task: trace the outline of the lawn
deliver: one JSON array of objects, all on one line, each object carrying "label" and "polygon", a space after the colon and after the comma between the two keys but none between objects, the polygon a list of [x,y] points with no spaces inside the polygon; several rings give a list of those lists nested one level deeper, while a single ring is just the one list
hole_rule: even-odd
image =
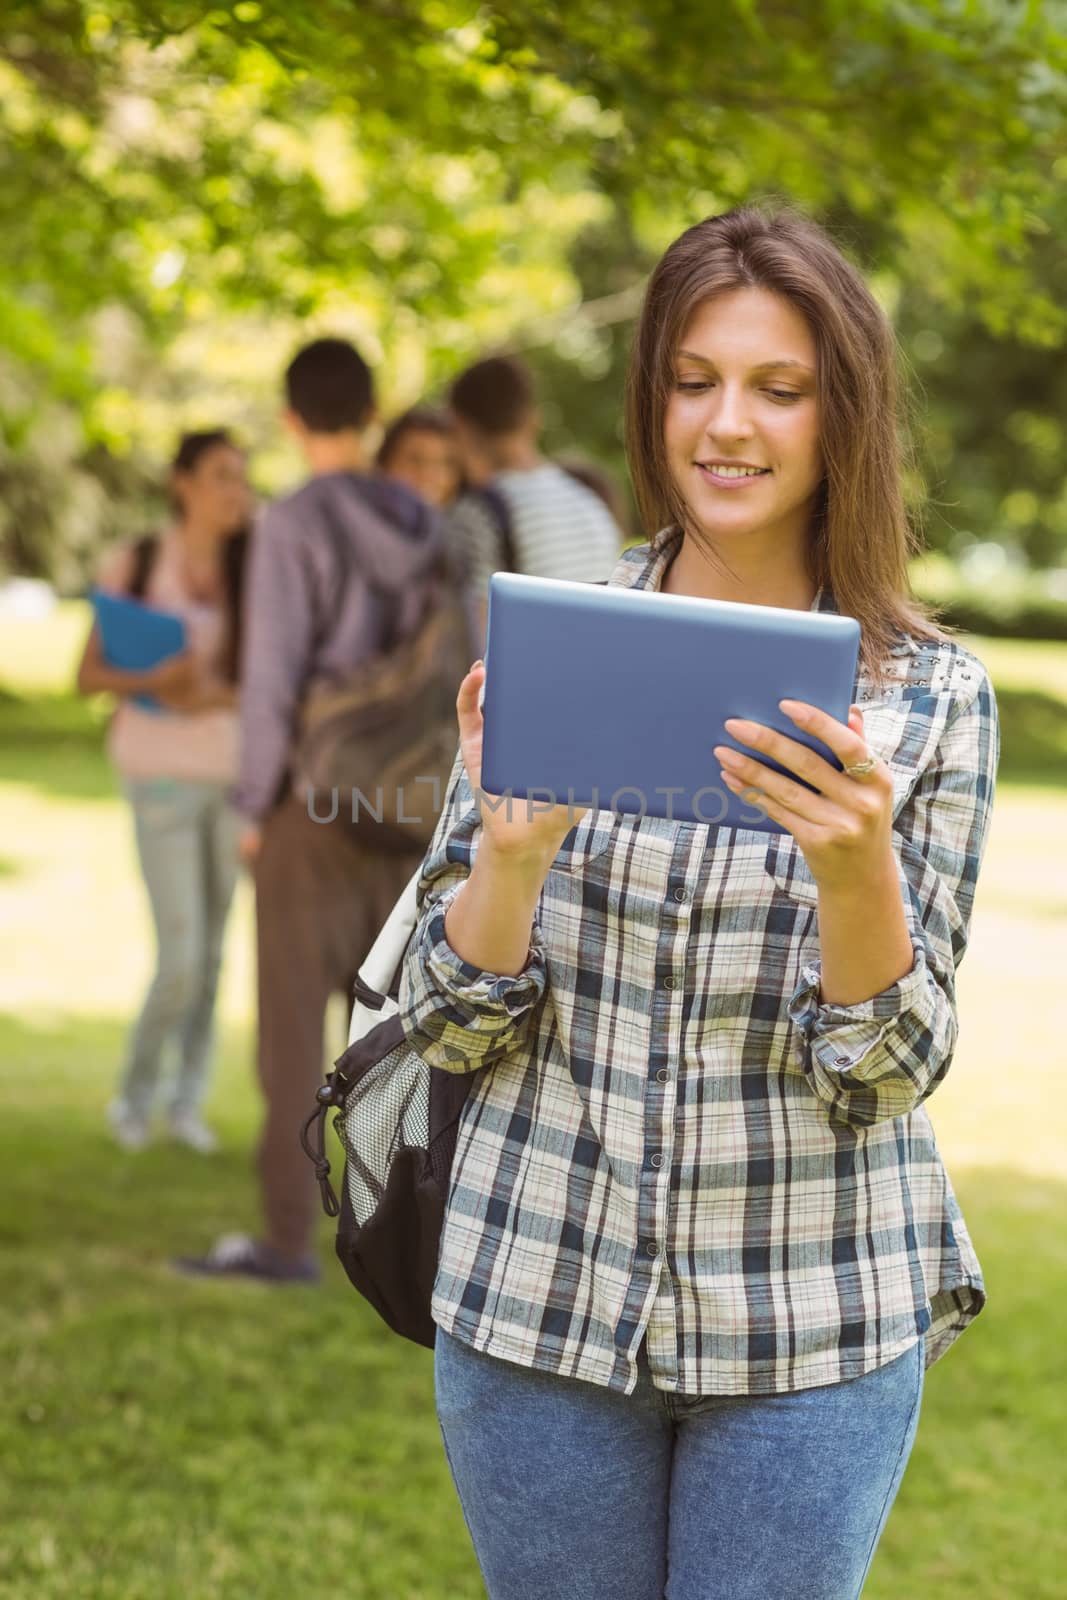
[{"label": "lawn", "polygon": [[[323,1224],[324,1289],[309,1291],[186,1282],[168,1270],[169,1257],[256,1219],[250,1161],[258,1110],[250,1070],[250,903],[243,886],[232,923],[221,1003],[221,1058],[210,1112],[224,1139],[221,1154],[207,1159],[161,1145],[135,1157],[115,1150],[102,1124],[127,1020],[149,972],[148,924],[132,862],[127,818],[100,750],[101,713],[63,693],[85,621],[79,606],[65,606],[44,623],[8,623],[0,649],[0,915],[6,953],[0,976],[2,1214],[0,1592],[12,1600],[284,1600],[321,1593],[361,1600],[474,1600],[483,1593],[436,1432],[430,1355],[391,1337],[341,1280]],[[952,1073],[930,1108],[989,1282],[990,1309],[931,1373],[917,1447],[865,1594],[871,1600],[966,1592],[974,1600],[1049,1600],[1062,1595],[1067,1546],[1063,1523],[1065,1412],[1061,1307],[1067,1300],[1064,1050],[1053,1004],[1067,971],[1067,884],[1061,840],[1067,827],[1067,654],[1063,648],[973,640],[996,678],[1004,722],[1002,781],[969,954],[960,973],[961,1041]]]}]

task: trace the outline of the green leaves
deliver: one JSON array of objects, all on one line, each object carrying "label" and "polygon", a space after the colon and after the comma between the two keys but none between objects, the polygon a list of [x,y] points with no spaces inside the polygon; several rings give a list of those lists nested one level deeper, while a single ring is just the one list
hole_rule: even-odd
[{"label": "green leaves", "polygon": [[[478,8],[445,0],[325,0],[309,9],[280,0],[252,0],[212,10],[131,0],[59,0],[47,8],[8,6],[2,28],[5,150],[0,267],[29,250],[30,283],[67,309],[119,293],[153,321],[164,308],[145,285],[153,270],[134,247],[144,215],[173,219],[177,232],[224,256],[215,282],[206,262],[198,277],[243,304],[258,295],[305,308],[320,272],[330,277],[343,261],[376,267],[414,309],[431,311],[435,292],[454,305],[476,285],[480,252],[450,251],[431,273],[413,271],[410,255],[467,224],[464,208],[450,208],[424,178],[444,156],[462,162],[483,203],[511,206],[535,183],[572,192],[588,186],[675,209],[699,192],[727,203],[756,192],[780,192],[821,209],[842,205],[862,216],[908,219],[906,249],[925,220],[930,228],[922,259],[907,262],[943,294],[992,294],[1002,316],[1021,316],[1034,286],[1023,265],[1003,283],[1004,250],[1020,257],[1036,216],[1054,197],[1051,163],[1067,86],[1067,43],[1053,7],[820,0],[802,8],[740,0],[710,16],[703,0],[652,0],[637,12],[590,0],[560,12],[529,1]],[[252,225],[258,245],[239,272],[224,251]],[[59,200],[69,236],[61,261],[49,246]],[[333,163],[316,160],[317,134],[333,139]],[[378,249],[358,247],[367,225],[378,230]]]},{"label": "green leaves", "polygon": [[[88,334],[102,309],[124,306],[143,350],[168,351],[161,392],[176,348],[196,330],[246,318],[290,344],[307,318],[352,327],[381,345],[387,393],[407,401],[481,345],[501,341],[564,310],[581,292],[570,259],[581,230],[615,211],[652,251],[698,216],[758,195],[790,197],[837,225],[861,259],[951,316],[961,311],[998,335],[1049,345],[1063,340],[1063,288],[1036,242],[1061,237],[1067,220],[1061,153],[1067,70],[1066,7],[987,0],[736,0],[710,11],[705,0],[647,0],[639,9],[586,0],[561,8],[533,0],[477,5],[471,0],[331,0],[239,0],[207,10],[182,0],[12,0],[0,16],[0,301],[6,321],[49,322],[57,337],[35,369],[43,393],[75,366],[89,380]],[[645,267],[632,256],[630,280],[583,286],[594,297],[636,285]],[[0,424],[12,428],[14,405],[0,386]],[[100,434],[91,407],[81,417],[90,439]],[[5,361],[24,361],[17,339]]]}]

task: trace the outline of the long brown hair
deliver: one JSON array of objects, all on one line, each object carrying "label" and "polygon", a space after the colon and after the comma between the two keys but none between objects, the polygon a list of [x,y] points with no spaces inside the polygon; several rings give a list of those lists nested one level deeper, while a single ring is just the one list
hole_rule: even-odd
[{"label": "long brown hair", "polygon": [[[245,574],[249,556],[251,532],[247,525],[237,529],[223,541],[219,552],[226,621],[226,632],[222,663],[223,674],[227,682],[238,683],[243,646]],[[170,466],[172,474],[193,471],[204,456],[219,447],[240,451],[240,447],[225,427],[183,433]],[[170,490],[171,503],[176,515],[181,516],[183,507],[172,483]]]},{"label": "long brown hair", "polygon": [[817,354],[816,388],[824,475],[812,521],[808,551],[809,576],[818,587],[830,587],[840,612],[861,624],[860,664],[879,682],[890,650],[902,632],[925,641],[949,637],[911,593],[906,562],[921,549],[920,536],[909,520],[903,493],[906,447],[902,435],[902,391],[894,331],[861,276],[820,226],[791,209],[748,206],[702,220],[674,241],[651,275],[632,350],[627,386],[626,449],[643,527],[652,532],[671,525],[691,531],[692,517],[670,474],[664,439],[665,410],[673,387],[676,352],[696,307],[715,296],[744,287],[760,287],[789,301],[804,317],[815,338]]}]

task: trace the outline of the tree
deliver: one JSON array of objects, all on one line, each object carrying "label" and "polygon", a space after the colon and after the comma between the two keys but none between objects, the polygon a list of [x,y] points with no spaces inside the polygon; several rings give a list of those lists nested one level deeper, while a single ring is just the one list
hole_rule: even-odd
[{"label": "tree", "polygon": [[[753,195],[784,194],[830,220],[892,297],[903,283],[940,314],[961,307],[986,328],[1051,345],[1063,338],[1063,306],[1031,246],[1060,225],[1067,6],[992,0],[736,0],[712,12],[694,0],[650,0],[632,12],[604,0],[476,6],[451,0],[318,0],[313,8],[278,0],[242,0],[207,11],[184,0],[11,0],[0,8],[0,391],[0,491],[27,473],[40,492],[1,533],[7,562],[44,570],[72,545],[70,517],[52,493],[58,466],[95,483],[140,440],[156,448],[191,394],[190,344],[210,347],[221,370],[236,330],[261,425],[269,400],[254,354],[282,347],[307,322],[349,326],[383,351],[387,394],[403,400],[438,382],[474,349],[507,339],[536,344],[544,323],[599,287],[584,243],[624,216],[637,288],[646,263],[686,222]],[[577,319],[568,337],[588,368],[599,336]],[[79,536],[82,562],[100,527],[86,518]]]}]

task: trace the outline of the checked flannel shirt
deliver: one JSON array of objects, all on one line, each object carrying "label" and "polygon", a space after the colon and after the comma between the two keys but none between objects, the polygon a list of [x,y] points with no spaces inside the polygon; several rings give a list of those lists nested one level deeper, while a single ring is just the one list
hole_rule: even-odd
[{"label": "checked flannel shirt", "polygon": [[[481,837],[472,795],[459,759],[419,881],[419,921],[403,967],[399,1003],[407,1034],[427,1062],[457,1073],[487,1067],[472,1087],[459,1132],[432,1304],[434,1320],[459,1340],[506,1361],[632,1393],[643,1336],[655,1385],[685,1395],[765,1394],[847,1381],[891,1361],[923,1337],[928,1365],[946,1350],[985,1303],[981,1272],[922,1103],[948,1071],[957,1037],[954,972],[963,954],[993,796],[999,741],[995,699],[984,667],[957,643],[899,640],[890,685],[876,696],[862,673],[854,688],[871,749],[890,763],[894,787],[894,843],[915,959],[911,971],[875,997],[847,1006],[821,1003],[816,886],[792,836],[590,811],[565,840],[538,901],[526,968],[515,977],[481,971],[458,958],[445,939],[445,911],[467,877]],[[621,556],[610,583],[656,591],[681,538],[669,531]],[[837,609],[824,589],[811,609]]]}]

